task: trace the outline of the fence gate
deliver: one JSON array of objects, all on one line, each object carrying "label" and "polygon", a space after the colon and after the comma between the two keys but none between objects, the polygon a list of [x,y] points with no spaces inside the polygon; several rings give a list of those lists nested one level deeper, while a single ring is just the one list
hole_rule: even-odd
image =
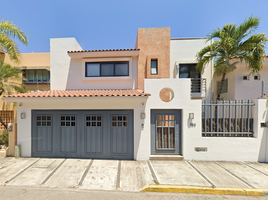
[{"label": "fence gate", "polygon": [[236,100],[232,101],[231,100],[227,101],[202,101],[202,136],[205,137],[253,137],[254,131],[253,133],[253,128],[252,107],[255,105],[253,101],[247,100]]}]

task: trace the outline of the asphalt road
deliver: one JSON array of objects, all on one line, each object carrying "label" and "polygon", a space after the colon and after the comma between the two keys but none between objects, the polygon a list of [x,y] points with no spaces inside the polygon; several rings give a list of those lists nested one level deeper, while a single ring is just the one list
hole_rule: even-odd
[{"label": "asphalt road", "polygon": [[156,193],[150,192],[147,193],[139,192],[105,191],[98,191],[75,189],[37,188],[31,187],[5,186],[0,186],[0,199],[7,200],[55,200],[81,200],[85,199],[96,200],[103,200],[101,199],[110,200],[131,200],[135,199],[140,200],[252,200],[258,199],[261,200],[268,199],[267,196],[258,197],[246,196],[218,195],[194,194],[170,193]]}]

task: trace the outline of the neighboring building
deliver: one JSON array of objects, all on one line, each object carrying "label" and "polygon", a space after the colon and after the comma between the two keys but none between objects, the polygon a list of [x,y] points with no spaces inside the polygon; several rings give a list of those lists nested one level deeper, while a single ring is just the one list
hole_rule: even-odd
[{"label": "neighboring building", "polygon": [[[2,51],[0,54],[0,61],[6,63],[10,64],[11,66],[21,68],[23,71],[23,77],[25,78],[20,81],[28,86],[27,87],[29,91],[45,91],[50,89],[50,53],[24,53],[20,54],[20,61],[21,62],[17,63],[11,60],[6,52]],[[0,115],[6,124],[16,122],[16,106],[12,103],[4,102],[1,98],[0,103],[1,110],[0,111]],[[4,130],[4,126],[0,123],[0,130]]]},{"label": "neighboring building", "polygon": [[[228,100],[238,100],[255,99],[262,98],[263,94],[268,94],[268,57],[267,55],[265,59],[264,59],[262,71],[261,69],[258,74],[251,74],[249,70],[247,70],[247,66],[243,63],[242,64],[238,61],[239,63],[235,66],[237,66],[236,70],[227,74],[225,79],[226,79],[224,84],[221,96],[221,99]],[[214,75],[214,99],[216,99],[217,93],[221,79],[221,76],[218,76]],[[234,60],[236,59],[231,59]]]},{"label": "neighboring building", "polygon": [[[138,28],[135,49],[89,50],[83,50],[75,38],[55,38],[50,40],[50,63],[51,91],[35,92],[23,94],[6,95],[2,97],[9,102],[18,102],[18,143],[21,147],[21,154],[25,157],[48,157],[118,159],[136,159],[134,160],[168,158],[175,159],[216,160],[264,160],[259,157],[261,132],[256,138],[225,138],[202,137],[202,99],[213,99],[213,63],[209,63],[200,74],[195,71],[194,67],[196,63],[195,56],[198,51],[206,45],[206,38],[170,39],[170,28]],[[240,147],[233,152],[237,142],[241,142]],[[251,146],[254,150],[249,150],[247,146]],[[258,126],[255,131],[260,132]],[[259,119],[259,115],[253,114]],[[205,153],[202,149],[208,149]]]}]

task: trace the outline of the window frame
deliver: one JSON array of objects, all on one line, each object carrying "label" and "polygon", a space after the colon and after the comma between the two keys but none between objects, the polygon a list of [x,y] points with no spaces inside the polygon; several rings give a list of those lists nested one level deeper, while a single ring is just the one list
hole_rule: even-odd
[{"label": "window frame", "polygon": [[[153,75],[158,75],[158,59],[153,59],[152,57],[151,61],[150,74]],[[156,61],[156,73],[154,73],[156,74],[152,73],[152,61]]]},{"label": "window frame", "polygon": [[[98,77],[128,77],[130,74],[130,68],[129,70],[130,66],[129,61],[105,61],[95,62],[91,62],[87,61],[89,62],[85,62],[85,78]],[[95,64],[100,64],[99,71],[100,76],[99,74],[99,76],[87,76],[87,70],[88,72],[87,65],[88,64],[90,63]],[[127,64],[127,75],[115,75],[115,65],[118,64]],[[104,75],[100,74],[102,73],[102,64],[113,64],[113,75]]]},{"label": "window frame", "polygon": [[[22,72],[23,79],[24,78],[28,79],[26,80],[22,80],[22,83],[25,84],[50,84],[50,71],[46,69],[23,69]],[[41,74],[40,81],[36,80],[38,81],[35,81],[36,75],[35,71],[37,70],[41,70]],[[48,79],[47,81],[43,81],[43,72],[46,70],[48,73]],[[33,71],[33,81],[29,81],[28,77],[29,75],[29,71]],[[39,77],[38,78],[39,80]]]}]

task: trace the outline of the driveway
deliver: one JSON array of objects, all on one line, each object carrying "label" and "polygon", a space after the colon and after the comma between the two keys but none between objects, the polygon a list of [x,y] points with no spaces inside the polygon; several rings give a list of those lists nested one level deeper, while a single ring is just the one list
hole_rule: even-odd
[{"label": "driveway", "polygon": [[139,191],[146,185],[160,184],[167,185],[194,186],[227,188],[249,188],[268,189],[268,164],[260,163],[230,162],[177,161],[134,161],[102,160],[78,159],[69,159],[21,158],[17,159],[9,157],[10,158],[0,158],[0,185],[17,186],[26,186],[56,188],[76,188],[89,190],[130,191],[134,192]]}]

